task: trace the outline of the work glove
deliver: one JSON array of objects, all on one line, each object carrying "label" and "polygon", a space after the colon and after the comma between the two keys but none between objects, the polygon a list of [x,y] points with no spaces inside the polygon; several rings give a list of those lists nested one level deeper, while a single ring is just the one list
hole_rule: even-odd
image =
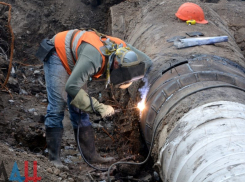
[{"label": "work glove", "polygon": [[95,98],[92,98],[93,106],[94,104],[94,109],[98,112],[99,112],[102,118],[113,115],[114,114],[114,110],[113,107],[109,106],[111,105],[106,105],[98,102]]},{"label": "work glove", "polygon": [[88,94],[82,89],[80,89],[80,90],[73,100],[72,100],[70,104],[74,106],[79,109],[80,109],[85,112],[93,113],[94,111],[98,112],[101,116],[103,118],[107,116],[113,115],[114,114],[114,110],[111,106],[100,103],[93,97],[91,97],[92,102],[94,110],[93,110],[92,108],[90,99]]}]

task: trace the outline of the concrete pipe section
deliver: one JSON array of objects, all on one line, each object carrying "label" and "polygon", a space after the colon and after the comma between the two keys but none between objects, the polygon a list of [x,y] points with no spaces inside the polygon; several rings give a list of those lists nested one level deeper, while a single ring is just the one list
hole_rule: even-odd
[{"label": "concrete pipe section", "polygon": [[[208,24],[190,26],[176,18],[174,14],[183,3],[183,0],[167,1],[153,0],[148,2],[144,1],[135,7],[129,4],[128,9],[122,10],[119,4],[111,9],[112,34],[121,38],[127,38],[127,42],[149,55],[152,59],[154,65],[149,75],[145,87],[146,93],[141,89],[146,107],[141,114],[140,126],[147,146],[152,149],[152,156],[155,163],[154,167],[159,173],[163,182],[202,182],[245,181],[245,59],[237,45],[233,36],[223,20],[211,8],[197,0],[192,1],[202,7],[209,22]],[[176,36],[186,36],[186,32],[200,31],[206,36],[229,36],[228,42],[211,45],[198,46],[179,50],[166,40]]]}]

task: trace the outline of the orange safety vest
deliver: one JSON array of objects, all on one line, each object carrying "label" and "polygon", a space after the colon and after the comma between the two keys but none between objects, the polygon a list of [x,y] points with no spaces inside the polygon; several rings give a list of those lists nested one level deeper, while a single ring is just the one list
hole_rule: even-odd
[{"label": "orange safety vest", "polygon": [[[73,37],[73,38],[71,41],[72,36],[72,35],[75,30],[69,30],[71,31],[66,31],[58,33],[55,37],[55,41],[54,42],[56,51],[63,64],[64,67],[69,75],[70,75],[78,57],[78,55],[77,51],[79,46],[83,41],[88,43],[95,47],[98,50],[102,57],[102,64],[100,69],[94,76],[93,74],[93,78],[99,78],[103,73],[105,69],[106,65],[106,58],[102,53],[99,48],[105,45],[101,42],[101,41],[99,36],[93,31],[77,31]],[[114,43],[118,44],[122,43],[124,47],[126,47],[126,43],[120,39],[119,38],[107,36],[107,38],[110,38],[110,40],[116,42]],[[70,40],[71,42],[72,40],[72,49],[70,47]],[[73,61],[72,52],[74,56],[76,60],[74,60]]]}]

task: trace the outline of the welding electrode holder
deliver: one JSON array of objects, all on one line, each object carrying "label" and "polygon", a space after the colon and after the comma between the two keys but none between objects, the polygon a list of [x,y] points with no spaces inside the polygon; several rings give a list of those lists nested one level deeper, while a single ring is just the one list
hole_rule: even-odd
[{"label": "welding electrode holder", "polygon": [[102,118],[99,112],[95,110],[93,104],[91,96],[89,96],[91,106],[93,111],[96,115],[96,116],[100,116],[100,119],[94,120],[95,123],[98,123],[100,121],[104,121],[104,118]]}]

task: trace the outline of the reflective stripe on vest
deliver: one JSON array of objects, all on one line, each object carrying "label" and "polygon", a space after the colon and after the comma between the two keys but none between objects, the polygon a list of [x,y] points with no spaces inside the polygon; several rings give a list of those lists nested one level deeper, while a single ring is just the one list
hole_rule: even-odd
[{"label": "reflective stripe on vest", "polygon": [[[103,73],[105,69],[106,65],[106,57],[101,53],[100,48],[104,44],[100,41],[100,37],[93,31],[78,31],[73,38],[72,43],[72,51],[75,58],[78,59],[78,55],[77,51],[79,46],[83,41],[88,43],[95,47],[98,50],[102,57],[102,64],[100,69],[94,76],[93,74],[93,78],[99,78]],[[69,31],[61,32],[56,35],[55,38],[55,46],[57,53],[63,64],[68,74],[71,74],[71,72],[75,64],[72,57],[70,50],[70,43],[72,35],[75,30],[71,30]],[[124,47],[126,47],[126,43],[120,39],[118,38],[107,36],[111,40],[118,44],[122,43]]]},{"label": "reflective stripe on vest", "polygon": [[55,38],[54,42],[56,51],[63,64],[64,67],[69,75],[71,74],[71,70],[73,69],[74,65],[73,59],[70,50],[70,40],[72,36],[72,35],[75,30],[69,30],[71,31],[66,31],[58,33],[55,37]]}]

